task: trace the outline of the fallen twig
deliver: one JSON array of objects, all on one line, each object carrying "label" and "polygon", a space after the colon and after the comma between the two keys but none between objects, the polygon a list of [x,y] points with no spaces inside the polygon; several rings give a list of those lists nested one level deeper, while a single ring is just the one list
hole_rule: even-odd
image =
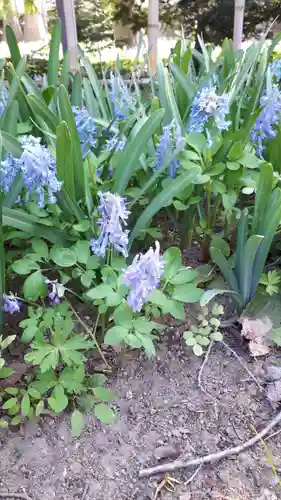
[{"label": "fallen twig", "polygon": [[217,408],[217,402],[216,398],[206,391],[206,390],[203,385],[202,381],[202,377],[204,369],[209,357],[211,350],[213,346],[213,341],[211,341],[207,350],[202,364],[199,371],[198,378],[198,384],[200,388],[206,395],[208,397],[214,402],[215,414],[217,419],[217,413],[218,415]]},{"label": "fallen twig", "polygon": [[201,469],[203,465],[204,464],[200,464],[192,475],[184,484],[186,486],[190,484],[195,478]]},{"label": "fallen twig", "polygon": [[9,498],[25,500],[33,500],[25,493],[13,493],[0,491],[0,497],[3,498]]},{"label": "fallen twig", "polygon": [[85,500],[89,489],[89,485],[90,484],[86,483],[82,494],[81,500]]},{"label": "fallen twig", "polygon": [[172,472],[181,468],[185,468],[195,466],[197,466],[221,460],[228,457],[233,455],[237,455],[259,442],[262,438],[268,434],[270,430],[274,428],[281,420],[281,410],[276,416],[262,431],[257,434],[252,438],[243,444],[218,452],[207,455],[202,457],[198,457],[190,460],[184,459],[175,460],[175,461],[149,468],[141,470],[139,474],[140,477],[148,477],[155,474],[160,473]]},{"label": "fallen twig", "polygon": [[227,343],[222,340],[221,342],[227,350],[231,352],[248,374],[253,381],[254,381],[261,391],[263,391],[265,390],[258,381],[241,358],[240,357]]}]

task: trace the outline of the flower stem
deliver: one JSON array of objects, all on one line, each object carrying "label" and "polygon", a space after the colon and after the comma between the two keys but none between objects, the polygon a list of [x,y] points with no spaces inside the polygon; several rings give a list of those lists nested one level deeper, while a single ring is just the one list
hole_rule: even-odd
[{"label": "flower stem", "polygon": [[94,327],[93,331],[89,328],[79,315],[75,309],[74,309],[70,303],[68,304],[79,322],[86,332],[93,340],[98,351],[103,361],[107,367],[111,370],[111,368],[106,359],[97,341],[96,336],[96,332],[100,316],[100,314],[98,313]]}]

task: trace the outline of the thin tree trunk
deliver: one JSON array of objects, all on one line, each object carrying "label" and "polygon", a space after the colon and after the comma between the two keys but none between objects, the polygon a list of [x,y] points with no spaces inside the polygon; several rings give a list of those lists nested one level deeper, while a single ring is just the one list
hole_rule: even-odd
[{"label": "thin tree trunk", "polygon": [[234,50],[239,50],[242,48],[243,26],[244,20],[245,0],[235,0],[234,15],[234,20],[233,41],[233,46]]},{"label": "thin tree trunk", "polygon": [[69,50],[70,56],[70,70],[75,73],[79,69],[78,54],[78,46],[77,33],[75,11],[74,4],[74,0],[56,0],[57,10],[62,23],[62,37],[63,51]]},{"label": "thin tree trunk", "polygon": [[23,36],[22,30],[20,24],[18,15],[22,13],[23,11],[23,4],[22,6],[22,10],[21,7],[20,2],[16,1],[17,0],[12,0],[10,6],[11,4],[11,9],[3,23],[4,25],[3,34],[5,40],[5,28],[7,24],[9,24],[13,30],[15,34],[17,41],[21,41]]},{"label": "thin tree trunk", "polygon": [[152,76],[155,76],[156,72],[157,58],[157,50],[159,31],[159,0],[149,0],[148,11],[148,43],[150,66]]}]

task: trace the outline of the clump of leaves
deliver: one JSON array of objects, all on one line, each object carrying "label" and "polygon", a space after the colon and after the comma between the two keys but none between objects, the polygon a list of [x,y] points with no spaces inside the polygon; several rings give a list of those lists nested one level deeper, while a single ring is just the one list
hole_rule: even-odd
[{"label": "clump of leaves", "polygon": [[35,368],[27,375],[26,385],[22,387],[7,387],[1,392],[2,405],[1,410],[5,412],[8,418],[1,421],[4,427],[10,425],[17,425],[26,419],[37,417],[47,409],[59,414],[67,408],[73,409],[71,423],[73,436],[79,435],[85,426],[84,411],[92,411],[99,420],[104,423],[112,423],[115,419],[115,412],[107,404],[115,399],[115,393],[111,389],[103,387],[107,377],[101,374],[89,377],[85,372],[85,359],[84,352],[94,347],[95,342],[83,334],[76,332],[72,316],[67,304],[60,304],[55,307],[44,308],[40,307],[28,309],[29,318],[22,321],[20,325],[24,330],[22,341],[27,342],[31,341],[30,350],[25,356],[25,362]]},{"label": "clump of leaves", "polygon": [[265,286],[265,292],[271,296],[279,292],[280,288],[281,279],[281,275],[280,272],[275,269],[276,270],[270,271],[267,273],[263,273],[259,282],[260,284]]},{"label": "clump of leaves", "polygon": [[196,356],[200,356],[204,353],[203,348],[208,346],[211,341],[222,341],[223,337],[222,333],[220,331],[220,321],[219,317],[223,315],[224,311],[223,307],[215,303],[213,305],[210,313],[207,307],[202,307],[200,313],[197,317],[197,325],[191,325],[191,330],[183,332],[183,336],[188,347],[192,347],[193,352]]}]

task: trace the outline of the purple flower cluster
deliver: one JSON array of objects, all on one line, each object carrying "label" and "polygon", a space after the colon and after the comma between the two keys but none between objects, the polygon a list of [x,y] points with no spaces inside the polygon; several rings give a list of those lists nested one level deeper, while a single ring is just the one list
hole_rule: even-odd
[{"label": "purple flower cluster", "polygon": [[76,107],[72,107],[75,119],[77,129],[82,149],[83,158],[85,158],[91,148],[96,146],[97,142],[96,136],[97,134],[97,129],[95,119],[91,116],[89,114],[86,108],[80,109]]},{"label": "purple flower cluster", "polygon": [[20,312],[20,303],[15,297],[11,296],[9,297],[5,294],[3,294],[3,301],[2,306],[3,312],[9,313],[12,314],[19,312]]},{"label": "purple flower cluster", "polygon": [[1,164],[0,175],[0,185],[3,192],[8,193],[17,174],[21,172],[26,191],[25,202],[29,201],[31,194],[35,195],[37,203],[40,208],[44,207],[45,203],[45,193],[47,190],[48,196],[48,203],[52,204],[56,202],[55,194],[62,188],[62,182],[58,181],[56,174],[57,173],[55,160],[46,147],[40,144],[40,139],[32,136],[22,138],[23,153],[19,159],[14,158],[10,153]]},{"label": "purple flower cluster", "polygon": [[118,134],[112,134],[106,142],[104,147],[104,151],[108,152],[115,151],[123,151],[124,147],[125,147],[126,143],[124,140],[120,140]]},{"label": "purple flower cluster", "polygon": [[275,138],[277,133],[276,126],[279,122],[281,118],[281,93],[278,88],[277,85],[273,85],[272,89],[262,96],[260,100],[260,104],[262,109],[256,120],[252,133],[251,138],[252,143],[256,146],[256,154],[261,157],[264,149],[264,141],[269,140]]},{"label": "purple flower cluster", "polygon": [[96,239],[92,239],[90,243],[91,248],[94,254],[105,258],[107,248],[112,248],[118,252],[122,253],[126,258],[128,254],[127,245],[128,247],[128,230],[124,230],[122,226],[126,226],[128,217],[130,213],[126,208],[125,199],[121,197],[117,194],[113,194],[109,192],[105,193],[100,192],[99,195],[100,202],[98,208],[99,213],[101,217],[98,221],[98,225],[100,226],[100,236]]},{"label": "purple flower cluster", "polygon": [[188,128],[188,132],[202,132],[209,121],[212,117],[216,126],[220,130],[226,130],[232,122],[226,121],[226,117],[229,113],[229,109],[230,105],[229,100],[230,96],[227,94],[218,95],[214,88],[205,87],[201,91],[197,93],[193,102],[190,117]]},{"label": "purple flower cluster", "polygon": [[160,284],[160,280],[164,273],[164,265],[165,263],[163,259],[160,255],[160,246],[158,240],[155,243],[155,251],[152,247],[144,254],[140,254],[135,257],[132,264],[124,271],[123,279],[123,283],[129,287],[130,291],[127,300],[128,304],[134,312],[140,312],[143,306],[152,295],[154,291]]},{"label": "purple flower cluster", "polygon": [[184,148],[185,143],[181,133],[181,129],[174,119],[168,126],[163,127],[163,134],[159,137],[159,141],[156,147],[156,152],[155,154],[156,158],[154,166],[154,170],[158,170],[165,166],[169,166],[169,178],[174,178],[176,171],[179,166],[179,162],[176,157]]},{"label": "purple flower cluster", "polygon": [[135,106],[135,100],[133,96],[128,89],[120,75],[115,75],[111,72],[110,83],[110,98],[113,108],[114,117],[116,121],[124,120],[128,116],[129,112],[133,110]]},{"label": "purple flower cluster", "polygon": [[281,59],[277,59],[270,64],[270,69],[273,80],[277,83],[279,83],[281,80]]},{"label": "purple flower cluster", "polygon": [[63,297],[65,289],[63,285],[58,282],[58,280],[52,280],[46,279],[45,282],[48,286],[49,291],[48,293],[48,297],[50,306],[54,307],[59,304],[60,304],[60,298]]}]

